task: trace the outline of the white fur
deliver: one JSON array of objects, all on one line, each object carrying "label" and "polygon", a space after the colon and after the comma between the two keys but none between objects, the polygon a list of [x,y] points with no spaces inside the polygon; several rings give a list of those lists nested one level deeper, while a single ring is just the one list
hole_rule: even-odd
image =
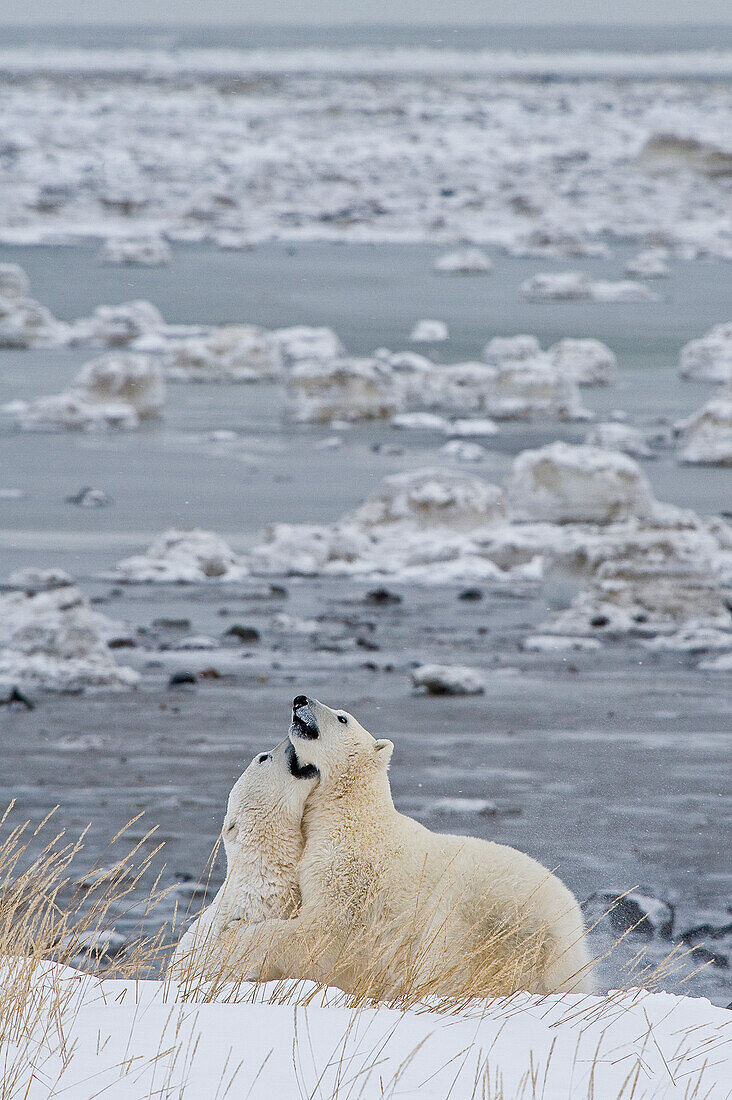
[{"label": "white fur", "polygon": [[511,848],[471,837],[436,834],[394,809],[387,774],[393,746],[389,740],[376,740],[351,716],[312,700],[297,713],[319,732],[307,740],[294,724],[290,735],[300,763],[316,765],[321,780],[308,799],[303,820],[305,848],[300,865],[301,910],[292,921],[271,920],[241,932],[242,958],[268,960],[252,972],[260,978],[299,977],[335,984],[348,991],[363,988],[363,976],[371,973],[370,994],[395,997],[410,987],[441,996],[508,993],[519,987],[539,994],[562,991],[590,992],[593,987],[581,913],[574,897],[558,879],[533,859]]}]

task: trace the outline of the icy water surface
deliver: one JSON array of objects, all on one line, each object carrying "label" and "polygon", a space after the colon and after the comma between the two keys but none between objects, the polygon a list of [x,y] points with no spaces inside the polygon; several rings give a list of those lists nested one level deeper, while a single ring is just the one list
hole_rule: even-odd
[{"label": "icy water surface", "polygon": [[[68,569],[106,615],[152,632],[161,648],[153,665],[134,649],[120,649],[117,659],[143,669],[141,688],[123,695],[34,696],[34,711],[0,706],[0,805],[17,797],[19,814],[39,818],[59,802],[58,820],[74,832],[93,822],[80,866],[102,859],[103,845],[125,821],[144,809],[146,826],[160,825],[164,884],[198,878],[220,827],[228,789],[253,754],[283,738],[291,696],[305,692],[354,712],[374,734],[396,741],[392,775],[397,805],[435,829],[471,833],[518,846],[558,871],[579,897],[641,885],[676,906],[675,936],[705,921],[730,922],[729,756],[732,707],[728,677],[697,670],[698,657],[617,643],[594,652],[545,654],[525,653],[520,643],[552,607],[565,606],[576,584],[560,577],[521,600],[486,590],[479,601],[461,600],[460,589],[393,585],[403,602],[379,605],[364,599],[370,585],[341,580],[285,578],[283,592],[262,584],[116,587],[98,577],[121,557],[141,551],[167,525],[214,529],[243,551],[270,521],[326,523],[355,507],[388,474],[446,461],[437,453],[445,438],[429,432],[396,432],[385,423],[355,425],[333,452],[315,447],[330,431],[282,424],[279,386],[170,384],[163,420],[126,435],[33,434],[0,427],[0,487],[24,489],[22,500],[0,500],[0,577],[27,565]],[[410,328],[420,316],[446,320],[452,337],[433,354],[446,361],[477,357],[489,337],[528,331],[546,346],[563,336],[595,336],[619,356],[618,385],[582,391],[584,403],[601,417],[619,407],[639,427],[686,416],[707,399],[710,387],[680,381],[675,367],[680,345],[729,317],[729,267],[718,262],[673,263],[658,304],[527,303],[517,294],[521,281],[538,271],[577,267],[601,278],[619,278],[630,249],[618,249],[610,260],[519,260],[493,254],[494,274],[476,279],[439,278],[430,270],[438,250],[430,246],[272,245],[234,254],[203,246],[176,246],[171,267],[151,270],[100,267],[95,248],[4,249],[0,259],[20,262],[30,274],[34,295],[64,321],[89,313],[99,304],[148,297],[172,323],[330,324],[352,353],[405,349]],[[732,507],[728,469],[679,466],[671,449],[642,465],[658,498],[711,516]],[[0,402],[59,391],[95,351],[70,349],[0,352]],[[518,450],[554,440],[582,441],[585,424],[502,424],[475,473],[502,484]],[[427,662],[471,665],[486,671],[486,694],[472,698],[419,697],[411,691],[410,669]],[[203,655],[174,649],[183,633],[220,638],[234,624],[256,628],[260,641]],[[729,971],[720,960],[690,980],[688,989],[727,1004]],[[105,490],[114,502],[107,508],[82,509],[64,500],[86,484]],[[233,427],[245,440],[236,455],[216,449],[207,433]],[[192,669],[212,672],[192,687],[167,688],[169,674]],[[606,984],[632,981],[621,969],[638,944],[604,966]],[[279,613],[319,623],[313,635],[276,627]],[[673,945],[665,941],[644,944],[657,960]],[[140,916],[120,915],[117,928],[127,934]],[[171,916],[178,891],[149,923]],[[129,846],[145,832],[142,822],[122,841]],[[465,799],[490,803],[482,813]]]}]

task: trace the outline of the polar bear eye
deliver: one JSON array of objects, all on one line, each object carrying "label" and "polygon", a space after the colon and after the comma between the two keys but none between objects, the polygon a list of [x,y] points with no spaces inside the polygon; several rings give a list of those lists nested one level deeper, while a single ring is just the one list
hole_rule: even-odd
[{"label": "polar bear eye", "polygon": [[261,753],[257,758],[257,764],[261,764],[271,759],[271,754],[267,753]]},{"label": "polar bear eye", "polygon": [[342,715],[338,715],[337,717],[339,722],[344,723],[342,724],[347,724],[348,720],[346,716]]}]

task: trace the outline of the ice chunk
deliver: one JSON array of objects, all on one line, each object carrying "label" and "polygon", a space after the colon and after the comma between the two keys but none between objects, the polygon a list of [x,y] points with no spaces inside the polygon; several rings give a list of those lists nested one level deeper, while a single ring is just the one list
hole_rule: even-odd
[{"label": "ice chunk", "polygon": [[594,280],[584,272],[571,271],[567,272],[541,273],[521,283],[521,291],[529,300],[540,301],[563,300],[589,300],[610,303],[659,301],[659,296],[641,283],[629,280],[619,281]]},{"label": "ice chunk", "polygon": [[195,583],[211,581],[226,582],[240,581],[248,575],[249,571],[245,563],[229,546],[223,539],[214,533],[198,529],[181,530],[169,529],[156,538],[145,553],[128,558],[117,563],[111,575],[114,579],[128,583],[162,582],[173,583]]},{"label": "ice chunk", "polygon": [[28,591],[0,593],[0,683],[28,684],[51,690],[72,691],[90,687],[125,688],[133,686],[140,677],[131,669],[116,664],[106,643],[124,629],[121,625],[92,610],[87,598],[78,588],[64,584],[47,590],[36,590],[30,585]]},{"label": "ice chunk", "polygon": [[450,427],[449,421],[439,415],[427,412],[403,413],[393,417],[390,423],[393,428],[404,430],[415,430],[448,432]]},{"label": "ice chunk", "polygon": [[189,381],[224,381],[245,382],[276,379],[282,374],[283,364],[279,341],[270,333],[254,325],[228,325],[215,329],[207,335],[187,338],[178,342],[173,342],[164,358],[165,375],[171,379]]},{"label": "ice chunk", "polygon": [[632,277],[647,278],[661,278],[668,277],[669,271],[667,263],[668,249],[648,249],[642,251],[628,261],[625,267],[625,274]]},{"label": "ice chunk", "polygon": [[636,458],[645,458],[654,457],[654,453],[650,449],[642,432],[632,426],[615,422],[606,422],[593,425],[586,435],[585,442],[588,445],[622,452]]},{"label": "ice chunk", "polygon": [[607,523],[631,517],[647,517],[653,515],[655,503],[649,484],[634,461],[626,455],[586,445],[573,445],[557,442],[539,449],[523,451],[515,459],[506,487],[511,512],[516,519],[562,523]]},{"label": "ice chunk", "polygon": [[717,179],[732,176],[732,153],[710,142],[668,132],[662,132],[653,135],[647,140],[640,152],[640,160],[642,165],[654,174],[672,174],[682,171],[691,171],[712,179]]},{"label": "ice chunk", "polygon": [[13,572],[8,579],[8,585],[24,590],[28,594],[69,586],[73,584],[73,578],[67,573],[60,569],[45,569],[29,567]]},{"label": "ice chunk", "polygon": [[110,352],[84,365],[74,381],[74,391],[80,393],[87,400],[105,404],[123,402],[131,406],[141,420],[159,416],[165,402],[165,385],[159,361],[151,356],[124,352]]},{"label": "ice chunk", "polygon": [[545,634],[537,634],[527,637],[522,644],[522,648],[529,652],[557,652],[591,650],[598,650],[602,648],[600,642],[595,639],[579,637]]},{"label": "ice chunk", "polygon": [[326,361],[343,356],[345,350],[338,336],[332,329],[325,327],[295,326],[272,331],[270,335],[278,348],[286,368],[304,360],[313,360]]},{"label": "ice chunk", "polygon": [[481,462],[485,457],[486,453],[484,448],[478,444],[467,442],[455,438],[440,448],[440,453],[447,458],[451,458],[461,462]]},{"label": "ice chunk", "polygon": [[146,238],[109,238],[104,244],[99,253],[99,259],[102,263],[116,265],[159,266],[167,265],[171,261],[172,255],[170,247],[164,239],[159,237],[150,237]]},{"label": "ice chunk", "polygon": [[311,360],[302,362],[294,367],[287,381],[285,413],[290,420],[301,423],[328,423],[334,420],[382,419],[392,417],[404,408],[404,393],[388,366],[382,360],[345,358],[326,361]]},{"label": "ice chunk", "polygon": [[447,433],[455,437],[490,437],[496,435],[499,431],[498,427],[493,420],[486,418],[474,418],[470,419],[458,419],[447,424]]},{"label": "ice chunk", "polygon": [[485,693],[485,682],[480,672],[476,669],[464,666],[445,666],[434,664],[418,666],[412,672],[412,681],[416,689],[424,689],[427,694],[438,695],[472,695]]},{"label": "ice chunk", "polygon": [[732,466],[732,381],[716,392],[711,400],[689,418],[682,422],[680,432],[679,461],[690,464],[711,464],[725,466]]},{"label": "ice chunk", "polygon": [[448,339],[448,330],[447,326],[442,320],[422,319],[415,324],[409,338],[412,342],[423,343],[441,342]]},{"label": "ice chunk", "polygon": [[545,228],[537,228],[505,245],[504,250],[507,254],[517,257],[542,257],[559,258],[604,257],[609,255],[609,249],[604,243],[588,239],[567,231]]},{"label": "ice chunk", "polygon": [[69,332],[68,326],[56,320],[50,312],[33,299],[15,296],[0,297],[0,348],[23,349],[33,347],[54,347],[63,345],[67,341]]},{"label": "ice chunk", "polygon": [[500,488],[472,475],[452,473],[433,467],[386,477],[378,490],[353,513],[352,519],[361,527],[372,528],[406,521],[421,528],[445,526],[457,531],[466,531],[505,520],[505,505]]},{"label": "ice chunk", "polygon": [[91,317],[79,319],[70,328],[70,342],[74,344],[90,344],[114,346],[123,346],[140,337],[157,332],[163,327],[163,319],[156,307],[146,300],[135,300],[111,306],[105,305],[99,306]]},{"label": "ice chunk", "polygon": [[30,401],[17,401],[6,404],[2,410],[14,417],[19,428],[25,431],[83,430],[91,432],[110,429],[133,430],[139,426],[139,419],[134,408],[126,402],[102,402],[91,400],[81,392],[69,391],[60,394],[37,398]]},{"label": "ice chunk", "polygon": [[681,351],[679,361],[679,372],[682,377],[696,381],[724,383],[732,381],[732,321],[715,326],[703,336],[686,344]]},{"label": "ice chunk", "polygon": [[497,366],[501,366],[507,362],[513,362],[536,358],[541,354],[541,348],[539,342],[534,335],[520,334],[510,337],[493,337],[485,346],[483,353],[484,360],[488,363]]},{"label": "ice chunk", "polygon": [[27,298],[30,292],[30,281],[24,269],[17,263],[0,263],[0,298]]},{"label": "ice chunk", "polygon": [[579,385],[605,385],[616,381],[617,363],[614,353],[601,341],[593,339],[564,338],[549,348],[547,355],[561,376]]},{"label": "ice chunk", "polygon": [[492,268],[492,264],[485,252],[477,248],[464,248],[443,254],[435,261],[434,268],[436,272],[444,274],[480,274],[489,272]]},{"label": "ice chunk", "polygon": [[543,355],[537,358],[506,363],[497,369],[493,396],[486,395],[484,410],[498,419],[526,419],[550,417],[562,420],[589,419],[592,415],[582,405],[578,389],[574,382],[562,376],[549,358]]}]

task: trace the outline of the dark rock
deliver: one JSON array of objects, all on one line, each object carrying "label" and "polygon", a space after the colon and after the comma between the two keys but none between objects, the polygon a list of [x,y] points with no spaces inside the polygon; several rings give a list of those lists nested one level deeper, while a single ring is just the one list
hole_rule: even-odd
[{"label": "dark rock", "polygon": [[167,686],[172,687],[187,685],[196,684],[197,680],[196,675],[187,670],[180,670],[171,674]]},{"label": "dark rock", "polygon": [[630,891],[621,896],[608,892],[595,893],[585,901],[582,907],[588,924],[592,926],[605,927],[618,937],[626,933],[648,939],[653,938],[670,939],[673,931],[674,909],[667,901],[657,898],[646,887]]},{"label": "dark rock", "polygon": [[84,486],[78,493],[66,497],[64,502],[83,507],[91,508],[108,506],[113,503],[111,498],[102,490],[88,486]]},{"label": "dark rock", "polygon": [[7,696],[0,698],[0,705],[10,705],[17,704],[28,710],[33,710],[36,704],[16,686],[13,687]]},{"label": "dark rock", "polygon": [[380,587],[367,592],[364,599],[369,603],[378,605],[397,604],[402,602],[402,597],[395,593],[393,593],[384,587]]},{"label": "dark rock", "polygon": [[458,598],[465,601],[478,601],[484,598],[482,590],[476,587],[470,587],[465,589],[464,589],[459,593]]},{"label": "dark rock", "polygon": [[137,648],[137,642],[132,638],[127,636],[118,637],[109,639],[107,643],[108,648],[112,649],[131,648]]},{"label": "dark rock", "polygon": [[381,647],[376,643],[370,639],[360,635],[356,640],[356,645],[361,648],[371,651],[379,651]]},{"label": "dark rock", "polygon": [[590,624],[592,627],[599,628],[607,626],[609,623],[609,617],[602,615],[598,615],[590,620]]},{"label": "dark rock", "polygon": [[238,624],[234,624],[224,632],[224,637],[234,638],[242,644],[255,643],[259,641],[261,636],[259,631],[253,627]]}]

